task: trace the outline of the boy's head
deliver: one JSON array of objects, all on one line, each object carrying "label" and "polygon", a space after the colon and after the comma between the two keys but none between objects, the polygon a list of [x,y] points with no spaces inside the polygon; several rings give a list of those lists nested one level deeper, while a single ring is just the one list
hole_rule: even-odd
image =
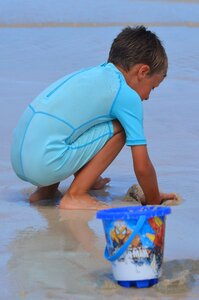
[{"label": "boy's head", "polygon": [[168,65],[168,61],[166,53],[164,48],[161,42],[154,32],[152,32],[143,26],[138,26],[133,28],[129,27],[124,28],[120,34],[115,38],[112,44],[109,54],[108,62],[111,62],[116,65],[120,67],[126,71],[129,71],[131,67],[137,64],[145,64],[149,66],[150,70],[149,74],[152,75],[155,73],[159,73],[163,71],[166,73]]},{"label": "boy's head", "polygon": [[157,36],[149,30],[148,30],[143,26],[138,26],[133,28],[129,27],[124,28],[120,34],[115,38],[112,44],[109,54],[108,62],[110,62],[117,66],[122,72],[126,80],[130,87],[137,91],[140,96],[143,100],[147,100],[152,89],[153,89],[159,85],[166,75],[168,66],[168,61],[166,53],[164,48],[161,42]]}]

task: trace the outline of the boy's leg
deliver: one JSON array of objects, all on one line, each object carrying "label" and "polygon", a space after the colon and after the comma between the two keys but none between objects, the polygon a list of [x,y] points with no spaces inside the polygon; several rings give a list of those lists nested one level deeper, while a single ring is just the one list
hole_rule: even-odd
[{"label": "boy's leg", "polygon": [[97,200],[89,195],[88,192],[91,188],[96,182],[99,177],[115,158],[124,146],[125,140],[125,134],[122,127],[118,121],[113,121],[114,135],[94,157],[78,172],[76,176],[68,190],[61,200],[60,204],[60,208],[67,209],[95,209],[93,210],[102,209],[107,207]]},{"label": "boy's leg", "polygon": [[[30,195],[29,200],[31,203],[42,200],[43,199],[53,199],[57,197],[59,197],[59,198],[63,196],[61,192],[58,189],[59,183],[57,183],[52,185],[43,187],[38,187],[37,190]],[[110,178],[102,178],[100,175],[99,177],[91,188],[95,190],[103,188],[109,181],[110,183]],[[77,172],[75,175],[76,178],[77,174]]]}]

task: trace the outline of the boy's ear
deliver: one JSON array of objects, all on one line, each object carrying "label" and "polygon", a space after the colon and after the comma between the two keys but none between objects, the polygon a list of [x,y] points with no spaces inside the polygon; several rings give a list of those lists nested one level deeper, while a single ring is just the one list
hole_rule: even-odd
[{"label": "boy's ear", "polygon": [[149,66],[145,64],[141,64],[139,69],[138,72],[138,79],[140,79],[140,80],[146,77],[150,72],[150,67]]}]

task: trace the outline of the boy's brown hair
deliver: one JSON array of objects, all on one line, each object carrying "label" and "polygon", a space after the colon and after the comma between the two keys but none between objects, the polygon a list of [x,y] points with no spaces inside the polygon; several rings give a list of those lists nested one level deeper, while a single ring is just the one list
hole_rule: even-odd
[{"label": "boy's brown hair", "polygon": [[125,71],[129,71],[131,67],[137,64],[142,63],[147,64],[150,68],[150,75],[164,71],[166,76],[168,65],[168,59],[164,48],[161,42],[155,33],[152,32],[143,26],[137,26],[135,27],[127,27],[122,30],[114,40],[110,49],[108,61],[123,68]]}]

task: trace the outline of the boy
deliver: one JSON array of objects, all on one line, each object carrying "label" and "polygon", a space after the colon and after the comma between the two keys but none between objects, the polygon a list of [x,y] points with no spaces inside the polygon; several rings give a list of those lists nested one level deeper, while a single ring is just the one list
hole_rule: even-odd
[{"label": "boy", "polygon": [[164,48],[157,36],[143,26],[132,28],[127,26],[114,40],[110,50],[108,62],[98,66],[82,70],[60,79],[51,85],[45,90],[28,106],[15,130],[12,146],[11,157],[13,167],[17,175],[24,180],[28,181],[39,187],[30,197],[30,202],[54,197],[58,195],[58,186],[60,181],[74,174],[74,179],[70,187],[61,200],[60,207],[66,209],[104,209],[106,206],[89,195],[89,190],[103,187],[110,179],[101,177],[102,173],[119,153],[125,144],[131,147],[134,169],[138,181],[143,190],[145,197],[142,204],[160,204],[166,199],[175,199],[175,195],[159,193],[155,170],[149,158],[143,128],[143,114],[142,101],[148,99],[152,89],[157,88],[166,75],[168,64],[167,57]]}]

